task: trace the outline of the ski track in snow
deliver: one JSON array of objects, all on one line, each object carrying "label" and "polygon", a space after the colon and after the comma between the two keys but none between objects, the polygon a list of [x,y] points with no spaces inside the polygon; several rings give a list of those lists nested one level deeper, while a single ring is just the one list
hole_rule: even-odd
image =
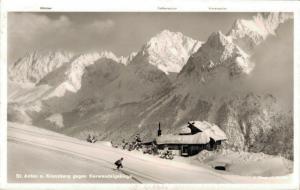
[{"label": "ski track in snow", "polygon": [[[96,144],[86,143],[84,141],[84,144],[70,138],[69,140],[64,140],[69,137],[67,137],[62,135],[61,137],[54,137],[50,135],[46,135],[44,134],[31,131],[22,129],[17,129],[19,128],[10,127],[13,129],[21,130],[22,132],[20,133],[23,133],[31,135],[38,137],[40,137],[37,135],[41,135],[50,137],[59,141],[62,141],[79,145],[88,147],[89,148],[94,145],[98,145],[100,144]],[[133,157],[133,155],[128,153],[127,151],[122,151],[119,149],[112,149],[109,147],[105,146],[101,147],[103,146],[100,147],[106,150],[112,152],[116,152],[113,150],[119,151],[123,152],[121,153],[129,157],[135,158],[142,161],[148,161],[148,159],[144,159],[139,157]],[[207,172],[213,173],[211,171],[207,170]],[[27,142],[31,142],[29,141],[27,140]],[[108,163],[112,163],[114,162],[110,162]],[[15,137],[10,137],[13,138]],[[19,130],[18,132],[20,132]],[[61,150],[63,150],[62,148]],[[82,153],[81,155],[83,155]],[[160,158],[159,160],[161,160]],[[165,161],[164,159],[163,161]],[[205,168],[204,170],[206,170]]]},{"label": "ski track in snow", "polygon": [[[60,152],[64,154],[68,154],[77,157],[97,162],[101,162],[101,167],[111,169],[116,166],[114,166],[113,162],[90,155],[83,154],[75,151],[67,150],[64,148],[60,148],[55,146],[51,146],[47,145],[47,143],[43,144],[43,143],[36,144],[36,142],[34,141],[27,140],[14,137],[8,135],[9,140],[23,143],[28,144],[32,146],[36,146],[44,149],[48,149],[52,151],[55,151]],[[132,176],[132,179],[139,183],[142,183],[142,181],[149,181],[153,183],[161,183],[161,181],[150,176],[146,176],[140,173],[127,169],[122,169],[125,171],[121,173],[123,173],[126,175]],[[67,141],[61,138],[52,138],[57,140],[58,141],[71,143],[77,145],[84,146],[90,148],[90,143],[86,145],[70,141]],[[38,136],[34,134],[34,131],[31,135],[27,130],[23,130],[27,132],[21,132],[21,133],[38,137]],[[140,179],[146,179],[144,180],[138,180]],[[35,134],[39,134],[41,133],[37,133]],[[48,136],[50,135],[46,135],[44,136]],[[95,166],[98,167],[100,166]]]},{"label": "ski track in snow", "polygon": [[[113,169],[110,162],[106,161],[106,160],[91,156],[86,156],[85,154],[81,154],[77,152],[71,151],[67,151],[64,149],[51,147],[44,145],[38,145],[33,143],[35,142],[31,141],[27,141],[18,139],[19,138],[10,137],[10,141],[12,142],[26,144],[30,146],[31,146],[43,149],[44,150],[48,150],[62,154],[70,155],[72,157],[78,159],[84,159],[84,160],[89,162],[91,161],[96,162],[98,166],[99,162],[102,162],[101,168],[110,169],[108,170],[118,171],[114,169]],[[143,181],[148,181],[148,179],[145,179],[143,176],[139,176],[139,174],[134,172],[127,172],[120,170],[119,171],[119,172],[132,177],[130,178],[138,183],[143,183]],[[138,179],[132,175],[138,176],[139,179]],[[140,179],[144,179],[146,180],[138,180]]]},{"label": "ski track in snow", "polygon": [[[228,183],[229,181],[214,173],[208,170],[186,164],[179,163],[174,161],[163,160],[158,158],[148,158],[150,157],[141,158],[128,152],[98,144],[92,144],[84,142],[75,142],[76,140],[69,137],[65,137],[61,135],[57,136],[46,135],[41,133],[36,133],[33,131],[20,129],[16,127],[9,126],[9,134],[8,136],[9,140],[13,140],[27,143],[44,148],[58,151],[91,160],[96,161],[102,164],[114,167],[113,162],[120,157],[124,157],[124,171],[132,175],[138,179],[143,178],[153,183],[172,183],[176,182],[191,183],[195,182],[204,183]],[[190,175],[193,176],[192,179],[186,177]]]},{"label": "ski track in snow", "polygon": [[[111,165],[106,164],[99,164],[99,161],[94,160],[72,153],[65,152],[64,150],[60,150],[50,149],[47,147],[32,144],[32,142],[18,141],[20,140],[10,139],[8,145],[9,148],[14,149],[9,151],[9,158],[8,164],[10,164],[8,169],[8,182],[16,182],[20,183],[24,182],[28,183],[37,182],[42,183],[40,182],[69,183],[87,183],[85,182],[92,183],[143,183],[139,180],[134,177],[134,176],[121,172],[114,171]],[[23,174],[41,175],[40,174],[48,175],[46,174],[63,175],[94,175],[98,176],[111,175],[119,175],[119,173],[125,174],[128,178],[124,178],[117,179],[112,177],[110,178],[84,178],[77,181],[70,179],[60,180],[50,178],[45,180],[45,181],[38,178],[16,179],[15,175],[18,173]],[[22,159],[22,163],[17,159],[21,157]]]},{"label": "ski track in snow", "polygon": [[131,179],[138,183],[250,183],[257,182],[264,183],[276,181],[264,178],[260,179],[258,178],[224,175],[217,173],[201,167],[179,162],[172,160],[165,160],[149,155],[144,155],[139,152],[130,152],[114,148],[98,143],[92,144],[60,134],[31,126],[14,123],[8,123],[8,140],[27,144],[29,146],[36,146],[43,149],[55,151],[63,154],[67,154],[71,155],[75,158],[82,158],[86,160],[94,161],[96,163],[95,167],[114,168],[114,161],[124,156],[124,164],[123,174],[131,176]]}]

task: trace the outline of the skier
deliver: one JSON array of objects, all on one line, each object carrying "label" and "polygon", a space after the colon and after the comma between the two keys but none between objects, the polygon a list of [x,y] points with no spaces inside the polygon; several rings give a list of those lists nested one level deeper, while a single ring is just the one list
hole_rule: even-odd
[{"label": "skier", "polygon": [[123,158],[120,159],[115,162],[115,166],[116,164],[118,171],[120,167],[123,168],[122,162],[123,160]]}]

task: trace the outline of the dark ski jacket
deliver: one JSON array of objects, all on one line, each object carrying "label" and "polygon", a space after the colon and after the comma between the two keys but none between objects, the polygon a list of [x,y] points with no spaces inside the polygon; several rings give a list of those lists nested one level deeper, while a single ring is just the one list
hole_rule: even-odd
[{"label": "dark ski jacket", "polygon": [[115,163],[115,165],[122,165],[122,160],[120,159],[121,160],[117,160]]}]

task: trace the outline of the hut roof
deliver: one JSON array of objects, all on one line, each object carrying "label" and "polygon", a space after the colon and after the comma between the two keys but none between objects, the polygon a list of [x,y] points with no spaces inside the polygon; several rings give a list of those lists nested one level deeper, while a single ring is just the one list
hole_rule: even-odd
[{"label": "hut roof", "polygon": [[187,124],[185,127],[189,127],[189,125],[192,124],[192,125],[201,131],[205,131],[207,129],[211,128],[213,126],[217,126],[214,124],[210,123],[206,121],[189,121],[189,123],[191,124]]},{"label": "hut roof", "polygon": [[[204,121],[190,121],[190,123],[191,123],[200,130],[203,131],[192,135],[175,135],[171,134],[167,135],[163,135],[157,138],[156,140],[158,144],[206,144],[210,141],[210,137],[211,138],[216,141],[221,140],[226,140],[227,138],[225,134],[217,125],[209,123],[210,122]],[[182,129],[181,133],[187,133],[189,130],[189,124],[186,125],[180,128]]]}]

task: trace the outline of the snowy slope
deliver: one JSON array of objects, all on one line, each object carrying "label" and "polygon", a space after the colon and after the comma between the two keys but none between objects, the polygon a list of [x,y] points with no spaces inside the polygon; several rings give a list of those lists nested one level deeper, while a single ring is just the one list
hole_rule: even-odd
[{"label": "snowy slope", "polygon": [[[35,97],[35,101],[39,99],[44,100],[55,97],[63,97],[69,92],[75,93],[81,88],[82,78],[85,72],[86,72],[86,68],[96,63],[96,61],[103,58],[108,59],[119,61],[119,60],[113,53],[109,52],[94,52],[92,53],[82,54],[72,58],[67,64],[67,61],[64,65],[58,64],[56,68],[52,68],[53,64],[51,61],[47,66],[44,60],[50,59],[48,53],[45,57],[29,62],[18,62],[9,70],[11,74],[12,80],[18,82],[10,82],[9,89],[9,96],[11,102],[17,102],[24,101],[28,102]],[[33,73],[27,73],[26,74],[27,70],[34,73],[38,66],[38,71],[42,73],[40,77],[36,80],[35,85],[25,85],[24,87],[24,82],[20,82],[19,78],[13,76],[13,73],[18,74],[18,72],[22,72],[23,75],[20,75],[21,78],[24,75],[29,76]],[[24,97],[24,92],[26,89],[26,94],[28,94],[33,98]],[[47,67],[49,65],[51,66],[48,70]],[[19,70],[19,67],[24,69]],[[25,56],[24,60],[27,60]],[[45,71],[43,74],[41,71]]]},{"label": "snowy slope", "polygon": [[[66,96],[71,93],[77,93],[81,88],[82,83],[84,83],[84,75],[86,76],[88,71],[90,71],[89,67],[99,68],[103,66],[102,71],[106,69],[108,70],[105,74],[109,73],[109,64],[110,62],[113,69],[117,63],[122,67],[121,59],[117,58],[113,53],[109,52],[94,52],[92,53],[82,54],[75,57],[68,63],[47,73],[46,75],[37,82],[35,86],[31,86],[32,91],[31,96],[36,96],[36,100],[38,99],[42,100],[46,100],[57,97],[58,98]],[[22,95],[19,93],[13,88],[9,88],[10,100],[14,102],[21,98],[23,99]],[[46,92],[42,90],[39,94],[42,94],[42,96],[38,96],[35,89],[40,89],[44,86],[48,87]],[[100,66],[94,66],[94,64],[98,65]]]},{"label": "snowy slope", "polygon": [[[50,169],[45,166],[39,166],[38,163],[20,166],[18,159],[28,158],[28,154],[19,148],[20,152],[17,153],[18,157],[14,157],[8,164],[10,181],[15,180],[13,171],[23,173],[26,171],[47,172],[51,171],[54,172],[60,171],[64,174],[68,174],[73,169],[70,166],[78,167],[76,174],[86,174],[86,170],[77,164],[87,162],[88,165],[83,164],[88,168],[98,168],[90,171],[97,175],[110,173],[109,168],[114,168],[113,162],[123,156],[124,160],[124,169],[122,169],[126,175],[132,176],[135,181],[125,181],[128,183],[136,182],[143,183],[227,183],[287,183],[291,180],[289,177],[275,178],[262,178],[242,177],[230,175],[223,175],[198,166],[182,163],[175,161],[166,160],[136,152],[129,152],[113,148],[104,144],[92,144],[42,129],[31,126],[14,123],[9,123],[8,130],[8,138],[10,148],[8,154],[9,157],[16,155],[16,146],[15,142],[24,144],[25,149],[35,154],[42,153],[38,156],[43,161],[47,155],[52,155],[46,152],[55,151],[55,155],[61,157],[65,160],[68,159],[69,162],[64,163],[63,170],[57,167],[57,159],[48,159],[48,165],[54,165],[55,168]],[[62,154],[72,155],[72,157],[62,157]],[[111,171],[112,175],[117,173],[115,171]],[[24,164],[29,160],[22,160]],[[82,161],[78,162],[79,158]],[[42,168],[44,170],[38,170]]]},{"label": "snowy slope", "polygon": [[[178,82],[188,83],[194,81],[198,81],[204,83],[215,78],[215,77],[219,77],[225,74],[229,77],[233,77],[237,75],[244,74],[249,74],[253,69],[254,65],[248,60],[249,56],[244,52],[238,46],[233,43],[231,39],[223,34],[219,31],[211,34],[207,41],[203,44],[199,50],[190,57],[187,63],[183,68],[178,78]],[[192,81],[186,81],[188,77],[192,79]],[[218,73],[214,73],[221,69],[223,70]],[[215,80],[220,80],[219,78]]]},{"label": "snowy slope", "polygon": [[[9,115],[12,121],[21,121],[26,118],[27,123],[38,122],[45,120],[47,128],[50,123],[45,119],[56,113],[72,112],[73,111],[77,112],[81,115],[88,111],[93,112],[95,108],[101,110],[117,106],[128,103],[133,103],[142,101],[150,97],[160,94],[171,86],[169,80],[165,74],[157,68],[148,63],[130,64],[125,65],[120,62],[116,62],[113,54],[107,53],[92,53],[81,55],[75,58],[67,65],[65,65],[51,72],[30,89],[26,90],[30,99],[35,101],[25,101],[40,109],[34,110],[28,109],[28,104],[25,106],[13,103],[21,102],[24,97],[22,88],[15,89],[14,87],[9,89],[11,100]],[[87,102],[93,102],[92,104]]]},{"label": "snowy slope", "polygon": [[[80,90],[82,82],[82,78],[86,70],[86,68],[94,64],[99,60],[104,58],[107,59],[115,61],[120,63],[120,59],[115,56],[112,52],[108,52],[104,51],[105,52],[94,52],[90,53],[82,54],[77,57],[72,61],[69,64],[63,71],[58,71],[50,74],[51,77],[47,76],[42,81],[43,85],[44,83],[49,84],[53,84],[53,80],[55,80],[56,82],[56,88],[54,92],[53,90],[53,94],[50,94],[47,98],[55,96],[61,97],[62,95],[63,97],[66,92],[67,91],[75,93],[79,90]],[[61,81],[57,81],[58,77],[60,77]],[[63,76],[56,76],[59,74]]]},{"label": "snowy slope", "polygon": [[60,67],[64,64],[67,64],[72,58],[74,56],[73,53],[64,51],[36,51],[32,53],[29,53],[22,58],[17,61],[9,66],[8,78],[13,81],[15,82],[30,83],[36,83],[38,82],[49,73],[54,70]]},{"label": "snowy slope", "polygon": [[171,32],[167,30],[164,30],[149,40],[138,53],[134,55],[131,62],[127,66],[120,74],[118,78],[114,80],[111,84],[105,86],[99,94],[97,98],[101,101],[103,100],[105,108],[129,103],[137,103],[156,96],[159,96],[167,91],[171,86],[171,82],[166,75],[170,72],[179,72],[187,60],[189,56],[197,50],[201,46],[201,42],[197,41],[185,36],[181,33],[177,32]]},{"label": "snowy slope", "polygon": [[[180,164],[177,162],[168,161],[149,156],[143,157],[140,153],[140,155],[117,149],[100,144],[92,144],[75,139],[36,128],[31,126],[27,126],[11,123],[9,131],[9,139],[19,142],[34,144],[47,149],[54,150],[71,154],[78,158],[79,157],[84,158],[98,162],[97,167],[101,166],[106,168],[109,167],[114,168],[113,162],[121,157],[124,157],[124,171],[138,178],[145,178],[149,181],[156,183],[170,183],[179,182],[178,179],[182,183],[194,182],[202,183],[200,182],[209,183],[227,183],[230,181],[225,179],[216,173],[194,166],[185,164]],[[188,178],[184,177],[183,176],[192,175]],[[47,141],[45,144],[45,137]],[[173,173],[174,175],[169,175]]]},{"label": "snowy slope", "polygon": [[[241,150],[253,152],[262,152],[274,155],[281,155],[289,159],[293,159],[293,125],[292,112],[283,108],[279,98],[268,92],[270,78],[265,74],[272,68],[287,67],[290,62],[290,57],[271,59],[275,53],[279,52],[278,47],[282,42],[271,43],[274,51],[267,51],[263,54],[261,59],[256,59],[257,63],[252,63],[251,57],[247,54],[233,42],[231,38],[219,32],[211,35],[195,54],[191,56],[187,63],[183,68],[176,80],[174,89],[144,111],[139,125],[141,133],[146,132],[148,137],[154,134],[151,130],[156,131],[157,125],[154,121],[160,121],[166,134],[171,133],[190,120],[205,120],[216,124],[226,133],[228,140],[225,147],[236,150]],[[256,69],[260,69],[261,65],[254,66],[257,64],[266,64],[266,57],[269,62],[261,76]],[[288,43],[291,48],[292,46],[291,42],[287,39],[284,43]],[[282,32],[280,38],[284,37]]]},{"label": "snowy slope", "polygon": [[30,83],[24,83],[14,82],[8,81],[8,101],[9,103],[13,102],[15,103],[26,104],[28,103],[37,101],[43,98],[45,94],[50,88],[51,90],[51,86],[47,85],[45,85],[35,86],[34,84]]},{"label": "snowy slope", "polygon": [[9,92],[9,101],[8,118],[12,121],[18,121],[30,124],[44,120],[46,126],[53,129],[60,128],[65,124],[59,124],[56,122],[49,122],[48,118],[55,114],[61,114],[72,110],[79,105],[90,100],[94,100],[94,99],[98,92],[102,90],[103,86],[107,85],[117,77],[124,66],[124,65],[111,59],[103,58],[97,54],[89,54],[87,55],[82,55],[75,59],[71,64],[67,64],[49,73],[35,85],[24,86],[23,84],[10,82],[8,90]]},{"label": "snowy slope", "polygon": [[[185,36],[181,33],[177,32],[177,33],[165,30],[149,40],[138,53],[134,52],[127,56],[118,57],[111,52],[106,51],[100,52],[93,52],[76,55],[60,51],[54,52],[35,52],[26,56],[15,63],[9,70],[9,76],[10,80],[23,83],[28,82],[32,82],[38,86],[45,85],[52,87],[41,99],[45,100],[56,97],[61,97],[65,96],[69,93],[76,93],[81,89],[82,83],[82,78],[86,71],[86,68],[91,66],[101,59],[105,58],[124,65],[141,65],[139,66],[132,66],[130,70],[136,70],[134,72],[144,73],[143,75],[151,70],[155,70],[154,68],[148,69],[152,66],[147,66],[147,64],[152,65],[166,73],[173,72],[179,72],[191,54],[198,50],[202,43]],[[16,99],[21,98],[12,95],[10,96]],[[12,87],[10,93],[14,93]],[[152,80],[152,77],[146,77]],[[127,76],[130,74],[124,74]],[[144,86],[147,84],[141,84]]]},{"label": "snowy slope", "polygon": [[282,157],[269,155],[262,153],[255,153],[245,152],[241,151],[237,152],[229,150],[222,150],[218,151],[211,152],[207,151],[203,151],[189,160],[194,164],[205,166],[215,166],[219,164],[222,165],[226,165],[226,170],[228,173],[245,176],[266,176],[264,177],[273,176],[282,176],[287,175],[293,173],[293,162]]},{"label": "snowy slope", "polygon": [[[8,165],[10,165],[8,173],[8,179],[10,183],[18,182],[19,183],[39,183],[43,182],[52,183],[139,183],[128,176],[116,171],[113,171],[111,167],[103,166],[96,162],[91,160],[65,153],[39,147],[34,145],[30,145],[16,141],[10,141],[8,144],[9,154]],[[16,179],[16,174],[20,174],[25,175],[25,170],[27,174],[35,175],[33,177],[25,179],[25,178]],[[44,175],[44,179],[39,179],[38,175]],[[89,176],[91,173],[93,177],[83,177],[83,175]],[[22,161],[18,160],[22,156]]]},{"label": "snowy slope", "polygon": [[81,87],[81,80],[83,73],[84,75],[85,68],[93,64],[98,60],[102,58],[110,59],[116,62],[126,65],[135,57],[136,53],[134,52],[126,57],[118,57],[111,52],[106,51],[85,53],[77,55],[74,55],[74,53],[62,51],[35,51],[35,52],[28,54],[22,58],[17,61],[9,67],[9,77],[10,81],[24,84],[25,83],[31,83],[39,85],[42,84],[49,84],[50,86],[57,85],[57,91],[52,95],[59,96],[63,96],[67,91],[74,92],[78,91]]}]

